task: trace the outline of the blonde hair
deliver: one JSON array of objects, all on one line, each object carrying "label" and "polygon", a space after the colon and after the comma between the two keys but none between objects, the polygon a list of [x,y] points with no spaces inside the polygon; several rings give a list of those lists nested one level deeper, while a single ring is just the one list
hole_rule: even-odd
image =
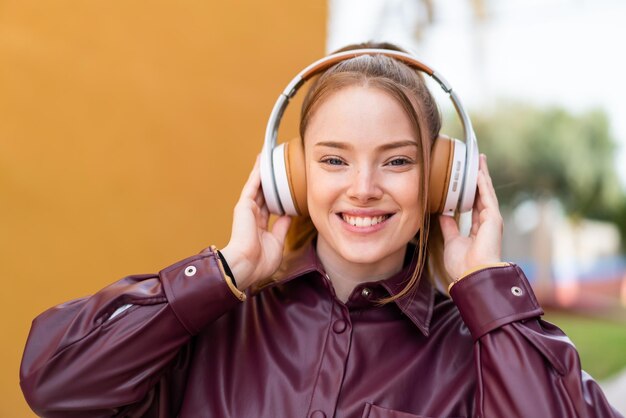
[{"label": "blonde hair", "polygon": [[[308,124],[314,112],[324,100],[334,93],[346,87],[355,85],[380,89],[399,103],[409,118],[419,140],[418,163],[420,170],[420,206],[422,214],[422,223],[415,237],[415,254],[417,265],[406,285],[397,295],[379,300],[382,304],[390,302],[416,290],[419,279],[426,267],[431,279],[436,279],[446,288],[451,279],[446,272],[443,263],[443,238],[435,215],[430,215],[428,211],[428,196],[430,164],[430,152],[441,127],[441,117],[435,101],[427,87],[420,72],[392,58],[382,55],[362,55],[338,63],[324,72],[313,82],[304,99],[300,117],[300,139],[304,139]],[[316,230],[310,218],[301,216],[293,219],[287,236],[286,251],[291,252],[301,247],[316,234]],[[346,47],[336,52],[365,48],[380,48],[403,51],[390,43],[364,43]]]}]

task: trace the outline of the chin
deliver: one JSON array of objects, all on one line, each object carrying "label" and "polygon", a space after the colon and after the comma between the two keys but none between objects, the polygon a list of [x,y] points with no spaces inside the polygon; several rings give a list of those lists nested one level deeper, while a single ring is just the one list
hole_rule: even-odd
[{"label": "chin", "polygon": [[378,245],[371,242],[364,243],[349,243],[341,246],[338,250],[339,255],[347,261],[356,264],[374,264],[383,260],[395,253],[400,249],[405,248],[406,244],[401,246],[397,249],[391,249],[387,243],[382,243]]}]

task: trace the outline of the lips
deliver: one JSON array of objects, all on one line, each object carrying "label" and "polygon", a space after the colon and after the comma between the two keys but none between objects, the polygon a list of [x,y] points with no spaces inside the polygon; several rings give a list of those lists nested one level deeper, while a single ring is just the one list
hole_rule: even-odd
[{"label": "lips", "polygon": [[346,214],[346,213],[339,214],[343,221],[355,227],[369,227],[380,224],[385,221],[393,215],[389,214],[374,216],[365,216],[361,215],[359,216]]}]

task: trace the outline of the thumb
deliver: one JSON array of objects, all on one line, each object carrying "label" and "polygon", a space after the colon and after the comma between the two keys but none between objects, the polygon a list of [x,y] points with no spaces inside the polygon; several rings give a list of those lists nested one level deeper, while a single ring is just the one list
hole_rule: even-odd
[{"label": "thumb", "polygon": [[291,217],[286,215],[277,218],[272,227],[272,235],[280,242],[281,246],[284,246],[285,239],[291,222]]},{"label": "thumb", "polygon": [[444,243],[446,243],[457,237],[460,234],[458,224],[457,226],[456,220],[452,217],[441,215],[438,217],[442,233],[444,239]]}]

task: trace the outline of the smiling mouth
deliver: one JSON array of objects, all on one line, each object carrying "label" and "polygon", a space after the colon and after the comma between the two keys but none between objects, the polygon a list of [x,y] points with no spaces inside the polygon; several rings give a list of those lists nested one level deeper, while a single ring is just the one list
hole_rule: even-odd
[{"label": "smiling mouth", "polygon": [[353,226],[358,227],[370,227],[381,223],[385,221],[391,217],[391,214],[371,217],[352,216],[342,213],[337,215],[339,215],[343,221]]}]

